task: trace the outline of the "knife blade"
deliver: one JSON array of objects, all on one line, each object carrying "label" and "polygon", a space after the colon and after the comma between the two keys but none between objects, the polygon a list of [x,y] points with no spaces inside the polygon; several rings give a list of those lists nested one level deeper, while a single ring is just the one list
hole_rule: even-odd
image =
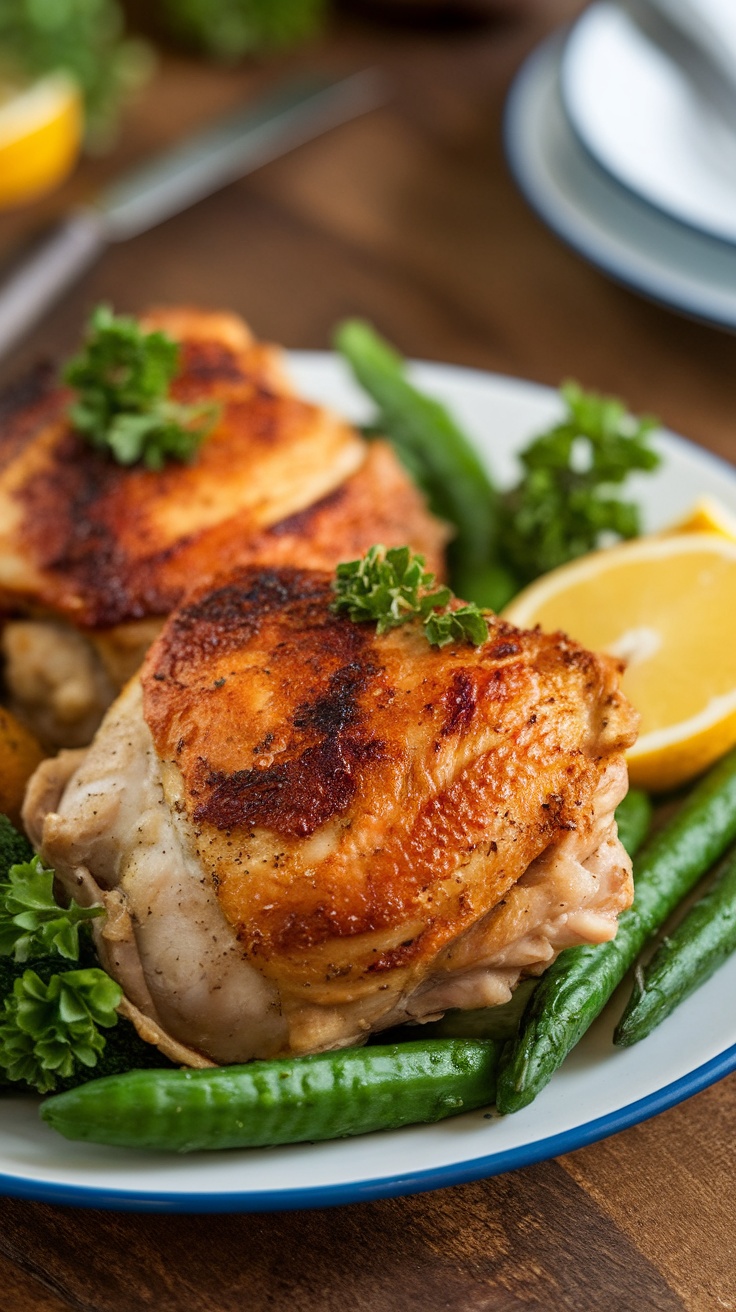
[{"label": "knife blade", "polygon": [[171,149],[161,153],[103,191],[94,201],[71,212],[47,234],[0,288],[0,357],[12,349],[73,282],[94,263],[108,244],[133,238],[228,184],[323,133],[379,106],[387,99],[386,85],[376,70],[367,70],[336,80],[310,76],[281,88],[255,103],[219,119]]}]

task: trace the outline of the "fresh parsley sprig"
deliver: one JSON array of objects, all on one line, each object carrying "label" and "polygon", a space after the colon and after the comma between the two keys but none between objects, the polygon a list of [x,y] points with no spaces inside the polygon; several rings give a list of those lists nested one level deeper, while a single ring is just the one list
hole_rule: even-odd
[{"label": "fresh parsley sprig", "polygon": [[105,913],[102,906],[83,907],[72,901],[68,907],[62,907],[56,902],[53,892],[54,871],[44,867],[36,855],[31,861],[11,866],[6,881],[0,882],[0,956],[13,956],[18,963],[33,957],[55,954],[75,962],[79,956],[79,925]]},{"label": "fresh parsley sprig", "polygon": [[190,462],[216,421],[220,407],[209,402],[185,406],[169,397],[169,387],[178,370],[179,345],[162,331],[146,333],[135,318],[115,315],[108,306],[101,305],[93,312],[82,351],[68,363],[63,372],[64,379],[79,395],[68,413],[74,428],[98,450],[107,452],[119,463],[126,466],[141,463],[150,470],[160,470],[168,459]]},{"label": "fresh parsley sprig", "polygon": [[9,1080],[23,1082],[42,1093],[54,1091],[58,1081],[72,1077],[78,1064],[90,1068],[95,1067],[105,1047],[105,1038],[98,1027],[109,1028],[117,1024],[117,1008],[123,996],[121,988],[102,969],[90,968],[53,975],[47,984],[32,969],[28,969],[17,979],[0,1015],[0,1066]]},{"label": "fresh parsley sprig", "polygon": [[451,596],[450,589],[443,585],[432,591],[436,577],[426,570],[424,556],[412,553],[409,547],[387,548],[375,544],[359,559],[337,565],[335,587],[336,594],[335,611],[347,610],[350,619],[357,622],[375,620],[378,635],[417,618],[426,618],[433,609],[446,606]]},{"label": "fresh parsley sprig", "polygon": [[344,612],[355,622],[374,621],[378,635],[414,620],[421,620],[429,644],[441,647],[453,641],[468,641],[477,646],[484,643],[488,636],[487,621],[477,605],[471,604],[451,609],[450,604],[454,599],[451,590],[443,584],[435,588],[435,576],[425,569],[425,558],[406,547],[388,548],[375,544],[359,559],[338,564],[334,585],[336,597],[332,607],[337,613]]},{"label": "fresh parsley sprig", "polygon": [[560,392],[567,411],[562,420],[530,443],[520,455],[524,471],[521,481],[500,499],[499,546],[505,562],[523,583],[603,545],[608,535],[628,540],[641,531],[638,505],[618,498],[612,491],[635,470],[652,471],[661,461],[646,439],[657,423],[652,417],[634,418],[619,400],[583,390],[574,382],[563,384]]},{"label": "fresh parsley sprig", "polygon": [[442,647],[452,642],[466,641],[475,646],[483,646],[488,639],[488,623],[483,613],[475,603],[469,603],[456,609],[442,612],[433,612],[424,620],[424,632],[431,645]]}]

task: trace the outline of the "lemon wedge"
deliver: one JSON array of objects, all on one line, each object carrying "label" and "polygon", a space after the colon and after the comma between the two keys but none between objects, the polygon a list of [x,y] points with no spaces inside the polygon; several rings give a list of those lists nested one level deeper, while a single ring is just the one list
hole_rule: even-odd
[{"label": "lemon wedge", "polygon": [[736,543],[717,533],[686,532],[641,539],[581,558],[540,578],[512,600],[503,615],[521,628],[539,625],[546,630],[561,629],[591,649],[607,651],[626,661],[622,688],[641,715],[640,736],[628,755],[631,782],[654,792],[670,789],[696,776],[736,743]]},{"label": "lemon wedge", "polygon": [[714,497],[704,496],[696,501],[683,519],[679,520],[667,528],[664,532],[671,533],[711,532],[719,534],[736,543],[736,514]]},{"label": "lemon wedge", "polygon": [[83,111],[79,92],[73,80],[63,73],[53,73],[24,88],[5,86],[0,89],[0,206],[5,207],[29,201],[56,186],[72,169],[78,157],[83,129]]}]

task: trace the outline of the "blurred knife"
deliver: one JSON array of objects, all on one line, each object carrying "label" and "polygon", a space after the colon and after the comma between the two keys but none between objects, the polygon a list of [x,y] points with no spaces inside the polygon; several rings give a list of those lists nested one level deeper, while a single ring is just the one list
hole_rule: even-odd
[{"label": "blurred knife", "polygon": [[379,74],[369,69],[337,81],[314,77],[293,83],[250,106],[218,120],[184,142],[165,151],[105,190],[94,202],[76,210],[56,225],[0,288],[0,357],[12,348],[52,304],[99,256],[107,244],[136,236],[242,176],[299,145],[385,102],[386,90]]}]

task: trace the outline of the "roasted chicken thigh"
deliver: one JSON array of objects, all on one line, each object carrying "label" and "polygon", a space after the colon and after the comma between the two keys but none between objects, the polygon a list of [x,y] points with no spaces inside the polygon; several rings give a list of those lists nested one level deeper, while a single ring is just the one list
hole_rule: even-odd
[{"label": "roasted chicken thigh", "polygon": [[161,472],[123,466],[89,446],[70,426],[67,414],[71,394],[41,372],[17,389],[0,410],[0,614],[7,616],[2,638],[11,703],[51,747],[88,743],[107,705],[137,667],[163,619],[193,585],[236,563],[274,561],[327,568],[377,542],[413,544],[440,573],[447,529],[428,513],[423,499],[385,442],[367,444],[349,423],[293,394],[278,348],[256,342],[243,322],[234,315],[170,309],[150,313],[142,322],[147,330],[162,329],[180,342],[181,366],[172,391],[184,403],[210,401],[220,405],[220,419],[191,464],[169,463]]},{"label": "roasted chicken thigh", "polygon": [[68,753],[41,766],[31,785],[24,810],[28,830],[73,897],[108,906],[97,939],[102,963],[122,984],[140,1030],[178,1060],[219,1063],[341,1047],[398,1022],[435,1017],[447,1008],[501,1004],[521,977],[540,973],[564,946],[609,939],[632,897],[631,864],[617,837],[613,811],[628,788],[624,752],[636,736],[636,715],[619,690],[619,662],[587,651],[563,635],[521,631],[490,616],[488,642],[477,648],[462,642],[434,649],[414,622],[384,634],[333,612],[330,573],[285,567],[263,570],[246,566],[194,593],[168,621],[137,676],[113,705],[87,753]]}]

